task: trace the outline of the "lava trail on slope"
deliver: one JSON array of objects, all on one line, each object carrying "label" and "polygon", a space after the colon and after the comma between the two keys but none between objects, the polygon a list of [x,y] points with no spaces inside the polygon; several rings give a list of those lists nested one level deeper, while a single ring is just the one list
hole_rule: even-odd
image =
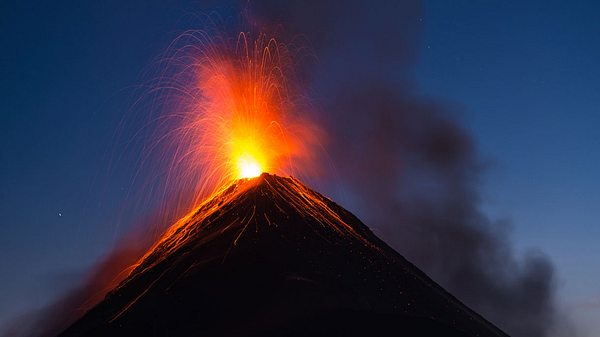
[{"label": "lava trail on slope", "polygon": [[373,234],[361,221],[340,206],[294,179],[264,174],[256,178],[238,180],[172,226],[138,264],[128,277],[99,303],[59,336],[252,336],[357,335],[482,336],[507,336],[503,332],[464,305]]}]

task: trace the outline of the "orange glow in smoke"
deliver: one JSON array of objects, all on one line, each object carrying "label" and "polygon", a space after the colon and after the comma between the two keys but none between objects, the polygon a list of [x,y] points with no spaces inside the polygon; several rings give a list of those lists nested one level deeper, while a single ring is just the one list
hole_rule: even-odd
[{"label": "orange glow in smoke", "polygon": [[234,47],[212,43],[196,55],[191,68],[194,72],[196,80],[194,98],[185,113],[179,133],[179,141],[186,146],[177,150],[189,172],[202,172],[201,180],[216,188],[239,178],[253,178],[264,172],[283,175],[297,174],[297,170],[305,171],[311,164],[311,149],[317,142],[317,129],[306,118],[298,105],[287,78],[292,62],[288,52],[283,45],[262,35],[252,42],[242,32]]}]

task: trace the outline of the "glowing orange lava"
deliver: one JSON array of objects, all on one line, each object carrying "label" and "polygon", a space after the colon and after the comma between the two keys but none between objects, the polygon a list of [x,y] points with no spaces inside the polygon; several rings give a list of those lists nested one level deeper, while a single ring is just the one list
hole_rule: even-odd
[{"label": "glowing orange lava", "polygon": [[265,172],[283,175],[295,174],[311,165],[312,149],[317,143],[317,128],[307,120],[298,103],[298,96],[294,91],[287,77],[291,72],[292,60],[286,48],[274,39],[268,39],[263,35],[252,41],[242,32],[233,46],[221,41],[211,41],[193,49],[196,54],[186,61],[191,64],[185,69],[194,73],[193,90],[186,89],[189,97],[175,140],[177,148],[174,166],[183,166],[183,176],[191,176],[213,190],[238,178],[253,178]]},{"label": "glowing orange lava", "polygon": [[238,177],[243,178],[251,178],[259,176],[263,171],[262,166],[259,161],[256,160],[253,155],[246,153],[239,156],[238,163]]}]

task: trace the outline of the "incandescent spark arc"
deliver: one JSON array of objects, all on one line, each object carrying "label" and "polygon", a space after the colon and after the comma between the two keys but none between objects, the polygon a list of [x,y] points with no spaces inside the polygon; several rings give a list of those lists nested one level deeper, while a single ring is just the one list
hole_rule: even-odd
[{"label": "incandescent spark arc", "polygon": [[175,149],[170,165],[170,181],[188,185],[183,187],[205,197],[236,179],[257,177],[264,172],[282,175],[305,173],[310,169],[315,145],[320,143],[320,130],[307,118],[307,111],[293,82],[292,57],[286,46],[263,34],[253,39],[249,37],[249,33],[240,33],[237,39],[211,39],[199,33],[190,33],[196,45],[189,45],[180,52],[185,71],[192,79],[184,87],[183,103],[179,103],[177,112],[171,115],[177,116],[178,122],[171,139]]}]

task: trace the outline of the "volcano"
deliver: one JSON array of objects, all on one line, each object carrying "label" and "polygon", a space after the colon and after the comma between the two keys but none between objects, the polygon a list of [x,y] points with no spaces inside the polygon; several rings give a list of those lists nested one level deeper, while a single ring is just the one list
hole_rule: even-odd
[{"label": "volcano", "polygon": [[463,304],[377,237],[356,217],[329,199],[310,189],[294,178],[263,174],[256,178],[238,180],[172,226],[138,263],[129,276],[99,303],[63,332],[59,336],[358,336],[508,336],[499,329]]}]

